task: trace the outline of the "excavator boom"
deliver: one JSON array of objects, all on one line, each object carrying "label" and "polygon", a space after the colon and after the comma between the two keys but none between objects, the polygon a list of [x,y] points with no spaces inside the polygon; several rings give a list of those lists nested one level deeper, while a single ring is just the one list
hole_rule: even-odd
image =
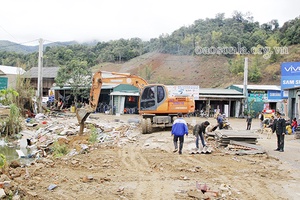
[{"label": "excavator boom", "polygon": [[149,84],[144,79],[138,76],[125,73],[110,72],[102,71],[98,71],[93,75],[91,88],[90,93],[89,101],[89,105],[83,108],[80,108],[76,110],[76,114],[78,121],[80,125],[80,134],[82,134],[83,133],[84,123],[89,115],[91,113],[95,111],[97,107],[101,90],[102,85],[103,83],[112,84],[128,84],[132,85],[140,89]]}]

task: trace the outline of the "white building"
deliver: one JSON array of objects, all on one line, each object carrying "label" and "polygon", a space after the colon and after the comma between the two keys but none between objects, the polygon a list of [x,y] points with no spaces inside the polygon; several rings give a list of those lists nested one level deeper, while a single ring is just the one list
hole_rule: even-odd
[{"label": "white building", "polygon": [[26,71],[23,69],[19,67],[6,66],[0,65],[0,89],[13,88],[15,88],[17,79],[18,74],[19,75],[23,75]]}]

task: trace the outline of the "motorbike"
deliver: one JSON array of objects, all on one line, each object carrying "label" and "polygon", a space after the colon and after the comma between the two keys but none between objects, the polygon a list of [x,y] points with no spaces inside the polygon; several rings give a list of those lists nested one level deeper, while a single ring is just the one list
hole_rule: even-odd
[{"label": "motorbike", "polygon": [[232,130],[232,127],[231,127],[229,122],[227,120],[223,122],[223,129],[228,130]]},{"label": "motorbike", "polygon": [[207,120],[208,116],[207,113],[201,110],[200,113],[200,117],[206,118]]}]

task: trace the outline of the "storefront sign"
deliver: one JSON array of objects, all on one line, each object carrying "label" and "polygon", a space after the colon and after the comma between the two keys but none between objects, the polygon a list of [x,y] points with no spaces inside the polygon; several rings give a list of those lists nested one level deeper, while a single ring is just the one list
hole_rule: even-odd
[{"label": "storefront sign", "polygon": [[300,86],[300,62],[285,62],[281,64],[281,94],[282,98],[288,98],[287,92],[282,92],[285,90],[283,89],[298,87]]},{"label": "storefront sign", "polygon": [[168,85],[166,86],[168,90],[169,96],[176,96],[180,95],[185,96],[183,95],[189,96],[193,96],[194,98],[194,100],[199,100],[199,86],[197,85]]}]

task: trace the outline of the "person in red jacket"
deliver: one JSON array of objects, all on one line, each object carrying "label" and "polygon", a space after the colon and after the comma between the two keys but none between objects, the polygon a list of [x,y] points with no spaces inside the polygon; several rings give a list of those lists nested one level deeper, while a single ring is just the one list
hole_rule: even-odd
[{"label": "person in red jacket", "polygon": [[292,129],[292,133],[294,134],[297,128],[298,124],[297,125],[297,120],[295,117],[292,121],[292,125],[291,123]]},{"label": "person in red jacket", "polygon": [[179,141],[179,154],[182,154],[182,150],[184,141],[184,135],[188,135],[188,129],[186,121],[182,118],[183,116],[183,114],[182,113],[178,113],[178,118],[175,120],[174,121],[172,126],[171,135],[174,135],[173,139],[175,150],[172,152],[177,152],[178,150],[178,139]]}]

